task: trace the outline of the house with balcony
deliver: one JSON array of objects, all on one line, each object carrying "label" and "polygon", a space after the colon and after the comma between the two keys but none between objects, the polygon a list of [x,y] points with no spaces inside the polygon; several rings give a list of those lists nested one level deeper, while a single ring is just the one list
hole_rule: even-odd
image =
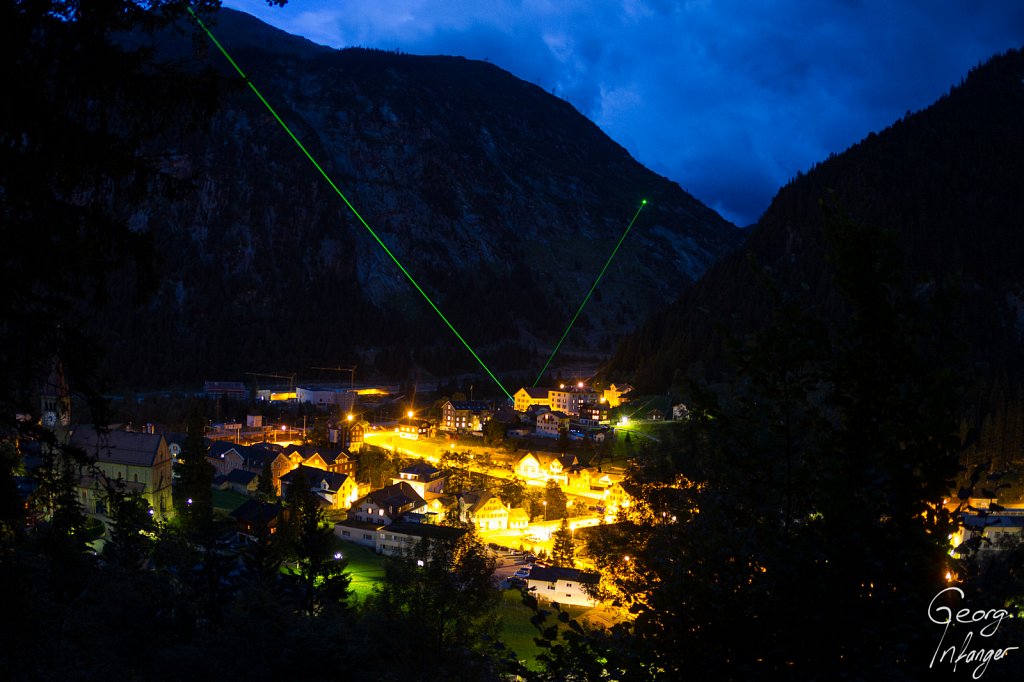
[{"label": "house with balcony", "polygon": [[569,416],[562,412],[558,411],[546,412],[538,415],[536,422],[535,433],[540,436],[557,438],[563,430],[567,431],[569,427]]},{"label": "house with balcony", "polygon": [[461,522],[473,524],[478,531],[499,530],[508,530],[509,508],[500,498],[487,491],[472,491],[466,493],[459,498],[459,517]]}]

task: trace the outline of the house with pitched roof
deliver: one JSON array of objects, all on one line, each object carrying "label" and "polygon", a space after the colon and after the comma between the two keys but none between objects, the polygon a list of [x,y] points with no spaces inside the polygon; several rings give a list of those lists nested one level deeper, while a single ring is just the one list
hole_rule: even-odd
[{"label": "house with pitched roof", "polygon": [[213,441],[207,453],[207,460],[219,475],[226,475],[235,470],[240,470],[260,474],[266,462],[276,457],[276,452],[270,448],[258,445],[248,446],[232,443],[228,441]]},{"label": "house with pitched roof", "polygon": [[84,451],[86,455],[95,460],[94,468],[98,470],[99,476],[85,469],[79,487],[83,505],[88,513],[106,514],[106,496],[105,481],[122,481],[127,490],[134,490],[143,496],[150,505],[157,520],[165,520],[173,514],[172,491],[172,461],[167,443],[163,435],[121,431],[99,431],[89,426],[75,427],[70,436],[70,444]]},{"label": "house with pitched roof", "polygon": [[237,536],[241,541],[252,543],[258,542],[260,538],[276,534],[287,517],[288,511],[282,504],[277,502],[271,503],[254,500],[248,500],[228,514],[235,519]]},{"label": "house with pitched roof", "polygon": [[323,446],[307,445],[289,445],[282,450],[282,454],[297,466],[299,464],[341,474],[355,475],[356,461],[345,448],[339,445],[327,445]]},{"label": "house with pitched roof", "polygon": [[254,494],[257,491],[259,475],[251,472],[240,469],[234,469],[226,475],[219,474],[214,477],[213,486],[220,490],[231,490],[246,495]]},{"label": "house with pitched roof", "polygon": [[633,390],[632,386],[626,383],[617,384],[613,383],[609,387],[605,389],[601,398],[603,402],[607,403],[610,408],[615,408],[628,401],[628,394]]},{"label": "house with pitched roof", "polygon": [[378,530],[399,520],[406,514],[422,514],[428,512],[428,504],[408,482],[403,481],[372,492],[353,503],[346,520],[336,524],[335,534],[342,538],[375,549],[377,540],[376,534]]},{"label": "house with pitched roof", "polygon": [[542,413],[537,416],[535,431],[537,435],[556,438],[559,436],[560,432],[569,428],[569,416],[560,411]]},{"label": "house with pitched roof", "polygon": [[304,475],[312,491],[327,503],[327,508],[337,510],[350,508],[358,497],[358,488],[354,476],[336,473],[305,465],[301,465],[283,476],[280,481],[284,495],[287,496],[289,488],[298,476],[299,470]]},{"label": "house with pitched roof", "polygon": [[508,519],[508,530],[525,530],[530,524],[530,518],[526,511],[520,507],[509,508]]},{"label": "house with pitched roof", "polygon": [[421,460],[397,472],[398,476],[391,479],[392,484],[406,482],[425,500],[429,502],[434,499],[443,495],[447,476],[444,472],[425,461]]},{"label": "house with pitched roof", "polygon": [[497,530],[504,530],[508,529],[509,509],[500,498],[487,491],[473,491],[463,494],[459,499],[459,519],[464,523],[472,523],[478,531]]},{"label": "house with pitched roof", "polygon": [[431,427],[431,422],[427,420],[406,417],[398,421],[395,431],[402,438],[413,440],[417,440],[421,438],[425,438],[429,436]]},{"label": "house with pitched roof", "polygon": [[566,605],[596,606],[599,602],[587,592],[587,586],[596,586],[600,577],[598,573],[586,572],[573,568],[549,567],[534,567],[527,579],[527,589],[539,599]]}]

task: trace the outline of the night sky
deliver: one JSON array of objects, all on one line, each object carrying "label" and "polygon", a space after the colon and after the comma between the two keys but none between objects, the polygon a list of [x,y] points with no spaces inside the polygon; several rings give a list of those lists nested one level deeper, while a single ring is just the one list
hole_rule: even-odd
[{"label": "night sky", "polygon": [[451,54],[489,61],[568,100],[646,166],[670,178],[741,227],[756,221],[780,186],[802,170],[939,98],[972,68],[997,52],[1024,45],[1024,0],[863,0],[778,0],[770,3],[745,0],[644,1],[512,0],[466,2],[462,0],[292,0],[282,9],[268,7],[264,0],[225,0],[223,5],[248,12],[284,30],[333,47],[358,46],[400,50],[412,54]]}]

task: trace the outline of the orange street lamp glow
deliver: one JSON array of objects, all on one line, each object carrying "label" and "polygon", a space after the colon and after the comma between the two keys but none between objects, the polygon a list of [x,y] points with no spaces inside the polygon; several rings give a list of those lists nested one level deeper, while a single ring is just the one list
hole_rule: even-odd
[{"label": "orange street lamp glow", "polygon": [[407,413],[407,417],[411,419],[414,415],[414,412],[411,410],[410,409]]}]

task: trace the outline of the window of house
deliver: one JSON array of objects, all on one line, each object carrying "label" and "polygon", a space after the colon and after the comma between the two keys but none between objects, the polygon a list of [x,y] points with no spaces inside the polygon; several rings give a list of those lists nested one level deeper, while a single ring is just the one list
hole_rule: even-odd
[{"label": "window of house", "polygon": [[372,540],[372,536],[368,534],[364,534],[363,537],[364,540]]},{"label": "window of house", "polygon": [[342,536],[344,537],[348,537],[350,536],[350,532],[348,531],[342,531]]},{"label": "window of house", "polygon": [[566,587],[568,589],[572,588],[572,584],[567,582]]}]

